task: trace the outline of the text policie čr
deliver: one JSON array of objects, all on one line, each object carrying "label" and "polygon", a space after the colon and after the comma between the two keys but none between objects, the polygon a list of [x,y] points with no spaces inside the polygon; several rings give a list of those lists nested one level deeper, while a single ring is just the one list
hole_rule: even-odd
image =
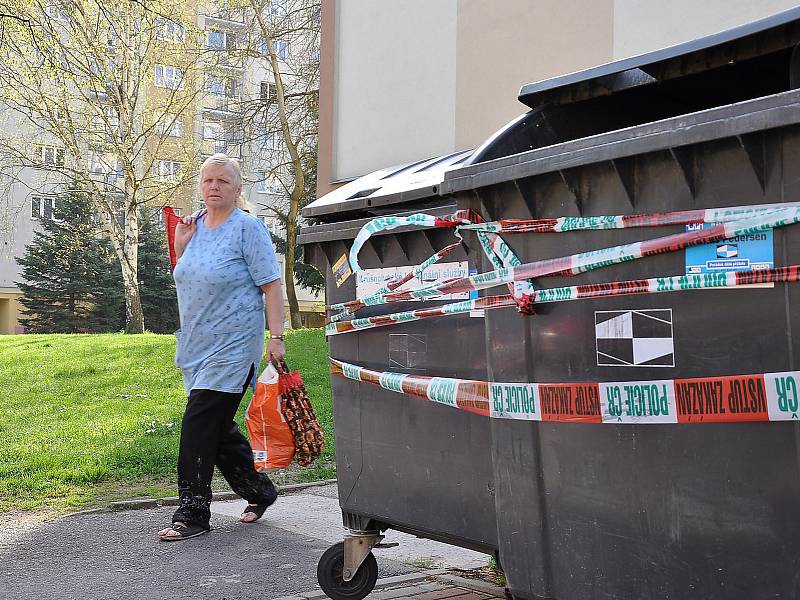
[{"label": "text policie \u010dr", "polygon": [[532,386],[522,385],[505,385],[501,386],[492,386],[491,388],[493,407],[493,411],[498,414],[519,415],[536,415],[536,405],[534,392]]},{"label": "text policie \u010dr", "polygon": [[616,385],[606,388],[606,397],[608,405],[608,412],[611,417],[633,417],[664,416],[669,415],[669,398],[666,384],[659,385],[655,384],[640,384],[636,385]]}]

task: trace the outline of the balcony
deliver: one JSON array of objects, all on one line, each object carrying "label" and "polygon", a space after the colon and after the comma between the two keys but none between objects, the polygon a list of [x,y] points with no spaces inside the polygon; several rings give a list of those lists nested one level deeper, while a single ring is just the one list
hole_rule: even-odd
[{"label": "balcony", "polygon": [[215,140],[211,140],[203,139],[201,147],[201,152],[204,157],[207,157],[213,154],[220,153],[226,154],[230,157],[237,158],[241,158],[241,141]]},{"label": "balcony", "polygon": [[209,116],[218,119],[232,119],[241,117],[242,113],[242,100],[238,97],[231,97],[222,95],[208,94],[203,102],[203,110],[204,116]]},{"label": "balcony", "polygon": [[204,15],[206,29],[210,26],[224,26],[236,28],[240,28],[244,27],[245,21],[245,14],[243,8],[219,8],[215,9],[209,6],[210,12]]},{"label": "balcony", "polygon": [[221,68],[221,69],[241,71],[244,69],[244,59],[242,55],[231,55],[230,50],[225,50],[213,48],[206,48],[206,68]]}]

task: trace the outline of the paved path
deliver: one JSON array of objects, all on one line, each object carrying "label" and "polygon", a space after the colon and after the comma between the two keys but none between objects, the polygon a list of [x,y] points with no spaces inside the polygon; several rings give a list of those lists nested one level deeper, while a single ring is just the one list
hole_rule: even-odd
[{"label": "paved path", "polygon": [[[336,485],[327,485],[280,496],[274,507],[270,508],[258,523],[326,541],[332,544],[342,541],[347,531],[343,528]],[[426,568],[453,567],[463,569],[486,567],[488,560],[487,555],[453,546],[418,538],[414,536],[390,530],[386,534],[385,542],[399,543],[398,547],[374,551],[379,564],[384,558]],[[216,514],[238,517],[247,503],[241,500],[215,503],[212,509]]]},{"label": "paved path", "polygon": [[[154,534],[170,520],[173,507],[79,514],[43,524],[5,522],[0,532],[0,600],[50,600],[160,600],[164,599],[223,600],[243,600],[289,598],[324,598],[316,582],[316,565],[321,553],[344,536],[334,485],[281,496],[256,525],[238,523],[242,501],[213,503],[212,532],[195,539],[177,543],[161,543]],[[406,597],[468,600],[485,597],[469,582],[426,579],[432,572],[420,567],[486,565],[486,556],[389,531],[388,541],[400,541],[401,548],[376,552],[381,580],[370,599],[383,600]]]}]

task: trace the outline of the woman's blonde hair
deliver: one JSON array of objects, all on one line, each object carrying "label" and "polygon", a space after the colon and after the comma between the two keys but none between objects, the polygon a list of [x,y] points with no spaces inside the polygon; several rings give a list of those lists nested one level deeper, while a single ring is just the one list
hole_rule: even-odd
[{"label": "woman's blonde hair", "polygon": [[[200,167],[198,185],[202,191],[203,171],[209,166],[229,167],[232,171],[234,175],[234,185],[242,185],[243,181],[241,173],[241,168],[238,160],[223,153],[219,153],[209,156]],[[241,190],[235,202],[237,208],[248,211],[248,204]]]}]

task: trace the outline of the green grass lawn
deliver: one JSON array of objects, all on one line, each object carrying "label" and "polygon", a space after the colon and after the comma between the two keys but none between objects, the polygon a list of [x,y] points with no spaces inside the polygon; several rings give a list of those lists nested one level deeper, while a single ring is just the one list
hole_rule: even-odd
[{"label": "green grass lawn", "polygon": [[[145,496],[175,496],[175,472],[181,417],[186,403],[180,375],[173,362],[175,343],[172,335],[108,335],[32,335],[0,336],[0,513],[15,510],[65,510],[97,505],[112,499]],[[303,469],[295,466],[276,476],[277,482],[314,480],[335,477],[333,426],[326,343],[322,329],[287,331],[287,361],[291,368],[300,370],[326,436],[326,452],[313,466]],[[250,399],[250,391],[241,403],[238,419],[244,432],[243,413]],[[214,489],[226,489],[217,477]]]}]

